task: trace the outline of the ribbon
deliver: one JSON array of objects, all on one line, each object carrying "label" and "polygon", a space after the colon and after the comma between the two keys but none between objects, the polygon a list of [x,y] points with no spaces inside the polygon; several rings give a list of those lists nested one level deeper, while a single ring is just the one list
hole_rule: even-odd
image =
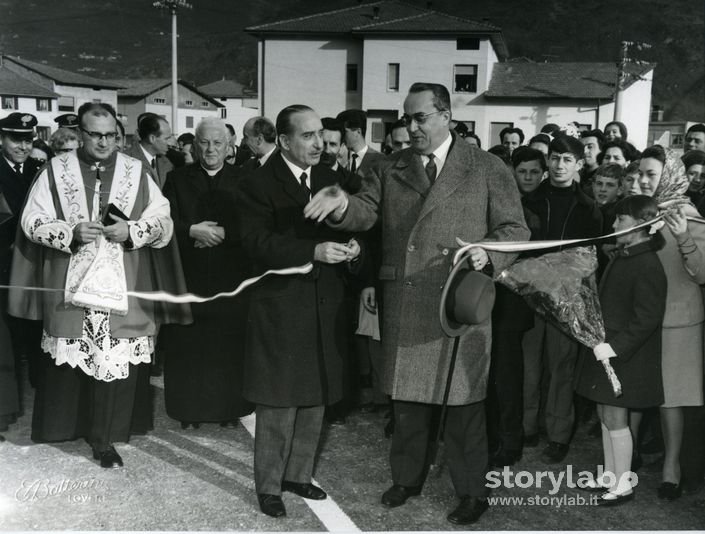
[{"label": "ribbon", "polygon": [[[627,229],[615,232],[599,237],[562,240],[522,241],[487,242],[469,243],[457,237],[456,242],[460,247],[454,255],[452,266],[456,265],[460,261],[461,261],[471,248],[478,247],[491,251],[510,253],[514,253],[537,250],[541,250],[582,243],[593,243],[630,233],[636,230],[644,228],[655,224],[663,219],[664,215],[663,213],[653,219]],[[700,223],[705,224],[705,218],[686,216],[687,220]]]},{"label": "ribbon", "polygon": [[[250,286],[269,275],[282,275],[307,274],[311,272],[314,265],[310,262],[304,265],[281,269],[275,269],[269,270],[258,276],[244,280],[234,290],[226,292],[221,292],[208,297],[204,297],[190,293],[176,295],[163,291],[149,292],[131,291],[127,291],[128,296],[150,301],[159,302],[165,302],[177,304],[196,303],[203,303],[226,297],[234,297]],[[45,292],[63,292],[64,289],[23,286],[0,285],[0,289],[8,289],[12,288],[30,291]]]}]

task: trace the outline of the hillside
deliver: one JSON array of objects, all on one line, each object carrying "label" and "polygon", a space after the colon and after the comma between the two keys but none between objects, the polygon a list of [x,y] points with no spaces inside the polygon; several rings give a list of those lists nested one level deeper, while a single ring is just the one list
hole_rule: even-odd
[{"label": "hillside", "polygon": [[[502,28],[512,58],[524,57],[537,61],[617,61],[621,40],[646,41],[654,47],[641,53],[640,58],[657,64],[653,103],[664,107],[664,120],[705,120],[705,3],[692,0],[498,0],[435,0],[432,7],[458,16],[479,20],[486,19]],[[64,0],[60,2],[33,0],[0,0],[0,52],[19,56],[100,77],[120,78],[169,76],[171,22],[168,13],[152,7],[152,0]],[[195,8],[179,12],[179,54],[180,76],[201,85],[226,76],[254,86],[256,79],[256,40],[240,30],[250,25],[353,5],[358,0],[330,0],[325,3],[315,0],[191,0]],[[409,0],[413,4],[425,6],[427,1]]]}]

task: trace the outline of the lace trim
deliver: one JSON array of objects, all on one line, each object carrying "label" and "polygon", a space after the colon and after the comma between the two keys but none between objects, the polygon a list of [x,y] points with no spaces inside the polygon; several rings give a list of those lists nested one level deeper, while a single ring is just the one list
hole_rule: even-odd
[{"label": "lace trim", "polygon": [[85,311],[81,338],[68,338],[54,337],[43,332],[42,349],[50,354],[58,366],[67,363],[73,368],[79,367],[84,373],[98,380],[108,382],[118,379],[126,379],[129,374],[129,364],[150,363],[154,345],[151,335],[129,338],[114,338],[110,334],[109,312],[88,309]]}]

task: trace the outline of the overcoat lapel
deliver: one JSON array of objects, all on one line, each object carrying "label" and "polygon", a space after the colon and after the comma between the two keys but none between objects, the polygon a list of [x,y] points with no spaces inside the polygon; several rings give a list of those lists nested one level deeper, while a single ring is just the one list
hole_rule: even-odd
[{"label": "overcoat lapel", "polygon": [[463,183],[468,181],[467,169],[472,167],[471,156],[466,159],[456,146],[456,142],[454,142],[449,152],[444,165],[434,184],[431,188],[418,216],[419,221],[435,208],[445,205],[444,200],[455,192]]},{"label": "overcoat lapel", "polygon": [[425,198],[429,191],[430,184],[420,157],[411,150],[406,150],[399,158],[394,166],[395,172],[390,174],[394,179],[418,192],[421,196]]}]

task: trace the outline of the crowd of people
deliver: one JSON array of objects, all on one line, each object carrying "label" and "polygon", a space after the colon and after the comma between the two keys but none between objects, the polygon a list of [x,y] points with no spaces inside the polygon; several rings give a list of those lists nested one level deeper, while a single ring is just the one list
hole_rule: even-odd
[{"label": "crowd of people", "polygon": [[[392,485],[380,498],[385,507],[398,507],[422,491],[435,434],[441,428],[452,482],[458,501],[446,519],[455,524],[473,524],[488,508],[487,470],[521,463],[523,449],[547,441],[540,457],[549,466],[564,464],[578,422],[595,411],[604,449],[603,469],[586,490],[599,492],[598,504],[612,507],[634,499],[632,472],[639,469],[642,442],[663,440],[663,473],[657,496],[670,501],[701,488],[705,477],[705,409],[703,403],[705,224],[705,124],[690,127],[683,156],[655,144],[640,151],[629,142],[626,125],[613,121],[600,130],[548,124],[527,141],[521,128],[504,128],[497,145],[483,151],[479,138],[452,117],[448,90],[440,84],[414,83],[405,98],[403,117],[391,126],[380,153],[367,144],[367,113],[353,108],[323,119],[305,104],[285,107],[274,120],[257,116],[244,123],[239,147],[234,128],[215,118],[204,118],[192,133],[174,136],[166,119],[151,113],[140,115],[131,147],[111,105],[91,102],[57,120],[60,126],[47,143],[35,138],[36,117],[15,112],[0,120],[0,270],[4,286],[0,322],[0,432],[20,416],[22,358],[27,362],[34,399],[31,440],[38,443],[85,439],[102,468],[120,468],[124,462],[114,445],[152,428],[149,376],[163,373],[166,411],[185,430],[205,424],[236,425],[240,417],[256,413],[254,476],[260,511],[275,518],[286,515],[282,491],[312,499],[327,498],[312,479],[323,424],[345,424],[349,411],[386,412]],[[491,319],[472,321],[457,333],[456,347],[438,322],[439,301],[460,237],[475,244],[466,255],[467,268],[492,277],[511,265],[519,254],[484,250],[482,242],[595,238],[623,230],[622,234],[597,241],[599,294],[606,329],[606,341],[590,351],[499,283]],[[232,290],[245,280],[269,270],[294,269],[266,276],[236,297],[191,304],[148,300],[138,294],[156,291],[207,296]],[[616,398],[602,366],[608,360],[622,382],[623,394]]]}]

